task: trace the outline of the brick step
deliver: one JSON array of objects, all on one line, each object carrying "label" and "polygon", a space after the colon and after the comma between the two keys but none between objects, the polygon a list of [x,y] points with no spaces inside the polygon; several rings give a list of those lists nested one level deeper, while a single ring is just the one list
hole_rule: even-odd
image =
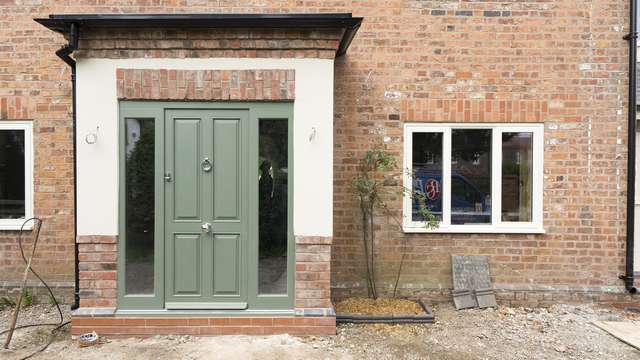
[{"label": "brick step", "polygon": [[73,316],[72,321],[71,335],[78,335],[94,331],[100,335],[135,336],[144,336],[162,334],[189,335],[219,335],[236,334],[259,335],[281,334],[308,335],[332,335],[336,333],[336,321],[335,317],[220,317],[101,317]]}]

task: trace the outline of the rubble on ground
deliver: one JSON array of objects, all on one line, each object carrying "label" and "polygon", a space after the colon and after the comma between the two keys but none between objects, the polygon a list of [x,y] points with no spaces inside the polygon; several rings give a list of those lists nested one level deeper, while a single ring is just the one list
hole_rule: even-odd
[{"label": "rubble on ground", "polygon": [[591,359],[595,360],[612,359],[618,360],[631,359],[640,359],[640,352],[616,339],[590,323],[597,320],[616,321],[640,321],[640,314],[589,305],[576,306],[559,304],[548,308],[505,307],[456,311],[451,304],[442,304],[434,307],[436,324],[402,325],[359,325],[349,324],[338,327],[338,336],[331,338],[319,337],[308,341],[330,351],[344,351],[355,358],[396,359],[495,359],[499,360],[526,359]]},{"label": "rubble on ground", "polygon": [[[72,358],[95,359],[122,359],[135,358],[174,359],[187,357],[192,359],[211,358],[210,354],[218,354],[221,358],[284,359],[407,359],[494,359],[498,360],[537,359],[625,360],[640,359],[640,352],[592,325],[593,320],[640,322],[640,313],[587,305],[555,305],[549,308],[501,307],[494,309],[476,309],[456,311],[451,304],[442,304],[433,307],[436,318],[436,324],[416,324],[394,325],[381,324],[361,325],[348,324],[339,326],[337,336],[320,336],[296,337],[287,335],[265,336],[222,336],[216,337],[172,336],[159,335],[144,339],[101,338],[101,344],[81,349],[68,333],[59,334],[56,340],[44,353],[37,355],[36,359],[65,359]],[[43,338],[38,336],[37,330],[22,330],[16,333],[15,351],[0,352],[0,358],[12,359],[33,349],[42,343]],[[46,305],[36,305],[23,310],[20,324],[55,319],[53,307]],[[9,318],[10,310],[0,311],[0,326],[5,326]],[[70,316],[67,310],[64,317]]]}]

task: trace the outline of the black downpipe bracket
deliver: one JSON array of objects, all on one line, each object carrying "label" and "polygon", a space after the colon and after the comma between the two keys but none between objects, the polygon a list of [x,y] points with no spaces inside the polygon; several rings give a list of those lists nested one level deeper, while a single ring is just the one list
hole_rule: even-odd
[{"label": "black downpipe bracket", "polygon": [[631,0],[630,5],[630,32],[623,38],[629,42],[629,68],[628,133],[627,190],[627,205],[626,247],[625,274],[619,277],[624,281],[625,287],[630,293],[634,294],[638,291],[634,285],[634,250],[635,220],[635,204],[636,150],[636,132],[637,100],[636,95],[637,73],[637,40],[638,36],[637,25],[637,0]]},{"label": "black downpipe bracket", "polygon": [[74,263],[75,277],[74,302],[71,306],[71,310],[76,310],[79,306],[79,271],[78,267],[79,263],[79,250],[77,240],[77,165],[76,118],[76,61],[69,56],[78,48],[78,25],[72,22],[68,35],[66,36],[68,43],[56,51],[57,56],[70,66],[71,70],[72,94],[72,125],[73,147],[73,168],[74,208],[74,231],[73,235],[74,241]]}]

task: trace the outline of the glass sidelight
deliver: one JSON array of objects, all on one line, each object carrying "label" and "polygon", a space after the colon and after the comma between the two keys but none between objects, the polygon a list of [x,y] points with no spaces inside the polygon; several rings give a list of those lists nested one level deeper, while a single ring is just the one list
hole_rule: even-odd
[{"label": "glass sidelight", "polygon": [[288,193],[289,189],[288,178],[289,171],[288,166],[289,159],[288,148],[288,121],[284,119],[259,119],[259,147],[258,170],[259,177],[258,190],[259,214],[259,235],[258,294],[287,294],[287,253],[288,231]]},{"label": "glass sidelight", "polygon": [[137,119],[127,118],[125,122],[125,225],[126,232],[125,255],[125,294],[152,294],[154,279],[154,232],[155,214],[154,177],[155,169],[154,165],[155,151],[155,128],[154,119]]}]

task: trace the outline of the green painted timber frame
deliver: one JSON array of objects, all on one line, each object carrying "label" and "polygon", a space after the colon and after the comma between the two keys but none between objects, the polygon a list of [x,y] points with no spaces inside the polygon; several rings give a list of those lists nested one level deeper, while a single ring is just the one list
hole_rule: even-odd
[{"label": "green painted timber frame", "polygon": [[[248,193],[248,214],[246,261],[246,275],[247,312],[258,312],[266,314],[271,310],[275,312],[292,311],[294,306],[295,282],[295,243],[293,233],[293,193],[294,189],[293,174],[293,133],[294,129],[293,110],[293,102],[174,102],[152,101],[119,101],[118,135],[118,179],[119,183],[118,210],[119,230],[117,252],[117,311],[131,312],[158,311],[173,312],[165,309],[165,197],[165,115],[167,111],[176,110],[243,110],[249,112],[248,123],[248,137],[244,142],[249,155],[249,165],[254,162],[257,166],[247,166],[247,179],[256,179],[255,186],[250,186]],[[282,295],[258,294],[258,151],[259,121],[263,119],[288,121],[288,228],[287,251],[287,293]],[[126,134],[125,123],[127,118],[153,119],[155,126],[155,174],[154,187],[155,191],[154,290],[152,294],[125,294],[125,246],[126,242],[125,185],[125,148]],[[194,314],[206,314],[208,310],[193,310]],[[221,309],[211,309],[212,313],[220,314]],[[243,313],[236,310],[228,310],[234,314]],[[184,310],[175,310],[184,315]]]}]

